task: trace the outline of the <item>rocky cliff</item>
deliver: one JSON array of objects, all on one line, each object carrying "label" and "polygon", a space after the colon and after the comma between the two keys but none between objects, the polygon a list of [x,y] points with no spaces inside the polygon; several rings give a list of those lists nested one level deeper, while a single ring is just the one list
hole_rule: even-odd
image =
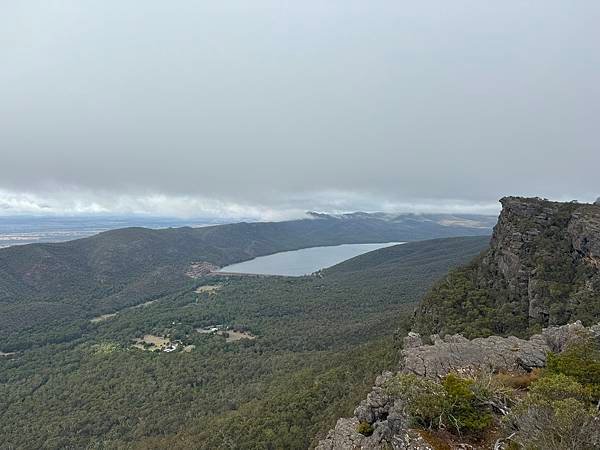
[{"label": "rocky cliff", "polygon": [[[600,448],[600,324],[594,326],[600,319],[600,204],[559,203],[537,198],[506,197],[501,200],[502,210],[488,249],[469,265],[451,272],[426,295],[416,312],[413,330],[405,339],[398,370],[382,374],[365,400],[354,410],[354,417],[339,419],[336,425],[318,445],[317,450],[368,449],[425,450],[437,448],[453,449],[506,448],[508,440],[519,448]],[[592,339],[590,350],[581,351],[584,339]],[[509,378],[510,390],[497,381],[503,376]],[[470,429],[472,439],[463,439],[461,428]],[[554,358],[562,352],[565,359],[558,364]],[[578,355],[571,354],[573,348],[580,348]],[[532,394],[526,393],[533,379]],[[515,422],[500,420],[505,415]],[[489,377],[480,385],[482,374]],[[536,369],[553,366],[539,373]],[[512,426],[514,433],[506,432]]]},{"label": "rocky cliff", "polygon": [[434,288],[423,301],[417,313],[415,330],[426,334],[463,332],[468,336],[499,334],[525,334],[537,331],[543,326],[557,325],[576,320],[591,323],[600,318],[600,205],[594,204],[562,203],[533,198],[507,197],[500,200],[503,208],[493,234],[489,250],[469,266],[452,273]]},{"label": "rocky cliff", "polygon": [[[409,374],[437,382],[450,373],[471,377],[481,373],[497,373],[526,374],[537,368],[546,366],[548,352],[560,353],[585,335],[591,336],[596,342],[600,342],[600,324],[586,328],[579,322],[557,327],[550,327],[526,340],[513,337],[504,338],[496,336],[469,340],[460,335],[449,335],[442,339],[436,335],[429,337],[433,344],[424,346],[422,336],[412,332],[405,340],[398,372],[386,372],[378,377],[372,390],[354,411],[353,417],[339,419],[336,425],[317,446],[317,450],[345,450],[349,449],[372,450],[378,449],[411,450],[433,450],[437,448],[458,449],[491,448],[483,441],[479,445],[462,441],[461,436],[446,435],[441,448],[439,440],[423,429],[414,426],[407,414],[409,398],[390,394],[387,384],[398,374]],[[497,448],[504,448],[501,437],[495,436]],[[594,437],[600,446],[600,435]],[[361,433],[361,424],[368,432]]]}]

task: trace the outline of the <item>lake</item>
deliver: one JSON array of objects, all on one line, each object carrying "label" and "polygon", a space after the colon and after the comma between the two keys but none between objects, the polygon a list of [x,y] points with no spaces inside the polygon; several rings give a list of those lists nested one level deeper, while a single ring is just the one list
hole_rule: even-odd
[{"label": "lake", "polygon": [[242,273],[271,275],[300,276],[310,274],[324,268],[329,267],[356,256],[378,249],[395,245],[402,244],[402,242],[392,242],[388,243],[364,244],[346,244],[335,246],[314,247],[292,251],[288,251],[260,257],[247,261],[223,267],[219,272]]}]

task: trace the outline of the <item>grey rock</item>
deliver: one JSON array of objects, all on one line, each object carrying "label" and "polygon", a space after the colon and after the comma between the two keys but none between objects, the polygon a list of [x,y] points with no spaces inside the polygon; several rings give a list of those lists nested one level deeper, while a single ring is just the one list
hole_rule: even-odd
[{"label": "grey rock", "polygon": [[375,386],[384,386],[382,385],[388,380],[394,376],[394,373],[390,371],[384,371],[381,375],[377,376],[375,382]]},{"label": "grey rock", "polygon": [[452,343],[463,343],[468,342],[468,339],[463,336],[460,334],[456,334],[452,335],[446,335],[444,338],[443,342]]},{"label": "grey rock", "polygon": [[588,334],[590,330],[582,325],[580,321],[559,327],[553,327],[545,328],[541,334],[549,348],[553,352],[561,352],[570,344],[580,339]]},{"label": "grey rock", "polygon": [[546,354],[550,349],[543,340],[524,340],[513,337],[504,338],[496,336],[485,338],[478,338],[470,341],[460,336],[452,336],[449,341],[403,350],[400,370],[405,373],[410,373],[429,378],[439,379],[451,372],[468,375],[481,371],[508,371],[521,372],[544,366],[546,361]]},{"label": "grey rock", "polygon": [[380,422],[374,425],[374,433],[370,436],[364,436],[355,431],[360,423],[357,418],[350,418],[348,419],[339,419],[334,429],[330,430],[326,438],[318,443],[315,450],[382,450],[391,448],[395,450],[434,450],[422,437],[417,431],[410,429],[400,429],[396,434],[391,434],[391,430],[386,421]]},{"label": "grey rock", "polygon": [[394,436],[391,441],[391,445],[394,450],[434,450],[434,448],[427,443],[417,431],[413,430],[406,430],[402,433]]},{"label": "grey rock", "polygon": [[412,348],[421,346],[423,343],[421,336],[417,333],[413,332],[409,332],[407,336],[403,339],[403,348]]},{"label": "grey rock", "polygon": [[318,450],[335,450],[358,449],[378,448],[365,446],[367,438],[356,431],[360,421],[355,417],[350,418],[342,418],[338,420],[334,429],[330,430],[326,438],[320,442],[315,448]]},{"label": "grey rock", "polygon": [[354,412],[354,415],[361,421],[367,422],[371,424],[383,418],[387,417],[391,405],[389,396],[387,395],[382,387],[375,386],[372,391],[368,394],[366,399],[361,402]]},{"label": "grey rock", "polygon": [[[598,204],[559,203],[536,198],[506,197],[501,200],[503,208],[493,233],[490,249],[479,264],[476,284],[480,287],[503,293],[502,301],[513,303],[515,311],[527,312],[529,324],[540,324],[544,326],[552,324],[551,302],[552,297],[546,277],[536,270],[537,261],[553,254],[553,248],[567,249],[564,255],[565,263],[578,270],[583,270],[591,275],[583,290],[589,293],[600,295],[600,209]],[[539,246],[539,235],[548,236],[549,231],[554,241],[553,247],[545,246]],[[577,298],[583,293],[579,286],[573,286],[570,297]]]},{"label": "grey rock", "polygon": [[401,360],[400,371],[434,379],[443,377],[451,372],[468,375],[483,371],[496,372],[500,371],[521,372],[529,371],[538,367],[544,367],[546,363],[546,356],[548,352],[560,352],[571,343],[589,334],[600,336],[600,324],[593,327],[586,328],[578,321],[564,326],[545,328],[541,334],[533,336],[527,340],[517,338],[513,336],[505,337],[494,336],[469,340],[460,335],[446,336],[443,342],[439,341],[432,345],[425,345],[418,347],[403,349]]},{"label": "grey rock", "polygon": [[430,337],[430,341],[434,344],[443,342],[444,341],[440,338],[439,334],[432,334]]}]

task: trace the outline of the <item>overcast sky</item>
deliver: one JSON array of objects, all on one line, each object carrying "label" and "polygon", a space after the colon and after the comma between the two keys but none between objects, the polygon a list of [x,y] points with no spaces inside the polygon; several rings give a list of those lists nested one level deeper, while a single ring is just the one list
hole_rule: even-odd
[{"label": "overcast sky", "polygon": [[0,12],[0,213],[143,213],[167,215],[274,218],[293,216],[305,210],[383,210],[495,212],[499,196],[514,194],[589,201],[600,195],[600,7],[598,0],[474,1],[309,1],[84,1],[2,1]]}]

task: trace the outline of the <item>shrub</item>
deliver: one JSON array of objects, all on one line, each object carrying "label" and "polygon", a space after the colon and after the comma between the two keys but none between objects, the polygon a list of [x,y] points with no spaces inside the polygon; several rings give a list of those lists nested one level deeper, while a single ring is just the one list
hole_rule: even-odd
[{"label": "shrub", "polygon": [[589,337],[582,337],[582,340],[569,346],[566,350],[559,354],[549,354],[547,362],[547,372],[551,374],[562,374],[570,377],[580,383],[589,387],[593,396],[597,400],[600,396],[600,350],[594,340]]},{"label": "shrub", "polygon": [[371,436],[374,431],[373,427],[368,422],[362,421],[361,421],[358,426],[357,428],[357,432],[365,436]]},{"label": "shrub", "polygon": [[403,407],[403,411],[413,424],[420,427],[432,429],[447,428],[460,434],[464,432],[478,434],[492,424],[492,415],[489,408],[499,399],[493,397],[493,393],[497,392],[491,384],[479,383],[474,380],[462,378],[453,374],[446,376],[441,384],[434,381],[412,375],[398,375],[387,382],[384,387],[388,395],[399,398]]},{"label": "shrub", "polygon": [[546,403],[550,403],[571,398],[575,399],[582,402],[591,402],[592,400],[590,388],[581,384],[571,377],[561,374],[555,375],[547,375],[541,378],[535,383],[532,384],[525,405],[529,401],[537,404]]},{"label": "shrub", "polygon": [[531,383],[539,379],[540,375],[540,369],[535,369],[530,372],[524,374],[506,373],[499,373],[495,375],[495,379],[502,385],[514,389],[525,389],[529,387]]},{"label": "shrub", "polygon": [[590,402],[589,387],[584,386],[573,379],[562,374],[545,376],[532,385],[530,393],[524,401],[516,407],[506,419],[510,429],[515,432],[512,440],[517,443],[523,448],[555,450],[582,450],[598,448],[600,444],[600,416]]},{"label": "shrub", "polygon": [[478,433],[489,427],[492,423],[492,416],[487,408],[483,408],[479,400],[475,395],[472,389],[474,384],[473,380],[461,378],[454,374],[449,374],[444,379],[442,384],[446,392],[446,399],[447,407],[446,414],[450,422],[458,433],[460,433],[465,430],[472,433]]},{"label": "shrub", "polygon": [[401,374],[387,381],[384,387],[388,395],[402,399],[403,408],[404,412],[409,418],[414,425],[427,428],[438,428],[444,415],[446,407],[445,392],[441,385],[433,381],[410,374]]},{"label": "shrub", "polygon": [[513,410],[507,419],[510,423],[511,430],[516,431],[511,439],[523,448],[530,449],[559,450],[590,450],[600,448],[600,418],[596,410],[589,404],[573,398],[550,401],[545,400],[541,397],[529,398]]}]

